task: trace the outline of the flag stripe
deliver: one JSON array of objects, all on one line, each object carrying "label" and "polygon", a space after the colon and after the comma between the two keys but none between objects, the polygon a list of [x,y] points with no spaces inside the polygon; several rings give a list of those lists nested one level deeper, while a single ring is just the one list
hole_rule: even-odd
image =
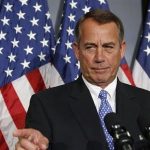
[{"label": "flag stripe", "polygon": [[[8,110],[5,102],[3,97],[1,93],[0,94],[0,115],[1,113],[0,126],[1,132],[3,135],[3,137],[5,140],[4,146],[6,142],[7,143],[8,149],[15,149],[15,144],[18,139],[14,137],[13,136],[13,131],[16,130],[16,125],[15,125],[11,116]],[[4,150],[2,148],[2,147],[1,143],[0,145],[0,149]],[[1,141],[3,141],[3,139],[0,140]]]},{"label": "flag stripe", "polygon": [[0,130],[0,140],[1,138],[0,142],[1,148],[3,150],[7,150],[8,148],[8,147],[3,136],[2,132]]},{"label": "flag stripe", "polygon": [[[128,81],[124,82],[135,86],[135,84],[133,80],[132,74],[127,64],[124,64],[119,67],[121,68],[123,73],[122,74],[124,74],[124,77],[125,75]],[[120,81],[125,81],[123,79]],[[122,76],[123,75],[121,75],[121,76]]]},{"label": "flag stripe", "polygon": [[40,73],[39,69],[36,69],[26,74],[27,78],[29,81],[35,93],[37,93],[37,92],[46,88],[42,77]]},{"label": "flag stripe", "polygon": [[128,79],[121,67],[120,66],[117,74],[117,75],[120,81],[121,81],[127,84],[131,85],[131,84]]},{"label": "flag stripe", "polygon": [[39,68],[39,70],[43,79],[44,79],[44,82],[46,86],[46,88],[53,87],[64,84],[64,83],[60,75],[54,66],[55,65],[53,65],[50,63],[47,64]]},{"label": "flag stripe", "polygon": [[134,64],[134,68],[135,66],[133,74],[134,81],[137,87],[139,87],[150,91],[150,79],[147,74],[143,69],[137,60],[136,60]]},{"label": "flag stripe", "polygon": [[14,88],[17,94],[19,99],[23,106],[25,110],[26,111],[27,111],[29,104],[29,102],[32,94],[33,96],[34,92],[31,85],[30,84],[25,74],[24,76],[23,76],[16,80],[12,82]]},{"label": "flag stripe", "polygon": [[24,127],[25,115],[26,114],[25,110],[20,101],[17,94],[16,93],[14,89],[14,88],[11,83],[6,85],[2,88],[1,87],[1,92],[7,107],[13,119],[15,124],[16,124],[17,128],[22,128]]}]

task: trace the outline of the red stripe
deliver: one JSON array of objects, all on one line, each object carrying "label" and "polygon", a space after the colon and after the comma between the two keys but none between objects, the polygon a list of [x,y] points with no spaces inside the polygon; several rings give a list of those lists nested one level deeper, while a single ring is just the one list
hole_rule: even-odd
[{"label": "red stripe", "polygon": [[46,88],[42,77],[40,72],[39,69],[36,69],[32,71],[27,74],[26,75],[35,93],[36,93]]},{"label": "red stripe", "polygon": [[6,142],[5,141],[5,140],[1,131],[0,132],[0,150],[8,150],[9,149]]},{"label": "red stripe", "polygon": [[18,129],[19,128],[23,128],[25,124],[24,125],[25,121],[25,117],[26,113],[24,108],[21,103],[17,95],[17,94],[14,89],[11,83],[6,85],[2,88],[1,87],[1,92],[4,99],[5,103],[12,118],[14,122]]},{"label": "red stripe", "polygon": [[131,84],[131,85],[135,86],[135,84],[133,80],[132,74],[128,66],[129,65],[121,65],[122,70],[123,70]]}]

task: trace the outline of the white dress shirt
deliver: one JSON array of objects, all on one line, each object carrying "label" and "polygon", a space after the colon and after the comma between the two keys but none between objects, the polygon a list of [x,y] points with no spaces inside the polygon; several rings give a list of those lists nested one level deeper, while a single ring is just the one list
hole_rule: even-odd
[{"label": "white dress shirt", "polygon": [[[106,90],[108,92],[107,99],[111,107],[113,112],[116,112],[116,91],[117,81],[117,77],[112,81],[114,82],[110,83],[105,89],[102,90]],[[102,89],[101,87],[94,85],[88,82],[83,76],[82,74],[82,76],[83,80],[89,90],[93,100],[98,113],[99,109],[100,106],[101,102],[101,101],[99,97],[99,94]]]}]

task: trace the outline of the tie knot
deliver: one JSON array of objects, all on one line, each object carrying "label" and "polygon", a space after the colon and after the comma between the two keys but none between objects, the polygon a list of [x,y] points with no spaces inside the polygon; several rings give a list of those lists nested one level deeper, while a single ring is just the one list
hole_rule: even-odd
[{"label": "tie knot", "polygon": [[100,99],[107,99],[107,91],[103,90],[101,90],[99,96]]}]

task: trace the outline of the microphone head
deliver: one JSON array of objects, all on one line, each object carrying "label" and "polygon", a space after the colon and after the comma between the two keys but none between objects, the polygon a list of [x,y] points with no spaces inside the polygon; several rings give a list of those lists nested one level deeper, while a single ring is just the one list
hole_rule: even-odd
[{"label": "microphone head", "polygon": [[133,146],[133,138],[132,138],[130,133],[127,131],[125,127],[121,125],[119,117],[115,114],[117,113],[109,113],[105,116],[104,120],[106,127],[108,131],[113,138],[114,142],[114,145],[117,150],[123,149],[123,147],[125,147],[132,148]]},{"label": "microphone head", "polygon": [[134,143],[134,146],[135,150],[149,150],[149,142],[142,136],[144,135],[139,135],[139,140]]},{"label": "microphone head", "polygon": [[143,112],[141,112],[139,116],[137,121],[140,129],[143,135],[150,140],[150,115]]},{"label": "microphone head", "polygon": [[113,136],[112,133],[113,135],[112,131],[113,133],[112,128],[114,128],[120,127],[120,121],[116,114],[117,113],[112,112],[110,113],[108,113],[105,117],[104,119],[105,125],[109,133]]},{"label": "microphone head", "polygon": [[100,142],[96,141],[89,141],[87,144],[86,150],[101,150],[102,148],[102,146]]}]

